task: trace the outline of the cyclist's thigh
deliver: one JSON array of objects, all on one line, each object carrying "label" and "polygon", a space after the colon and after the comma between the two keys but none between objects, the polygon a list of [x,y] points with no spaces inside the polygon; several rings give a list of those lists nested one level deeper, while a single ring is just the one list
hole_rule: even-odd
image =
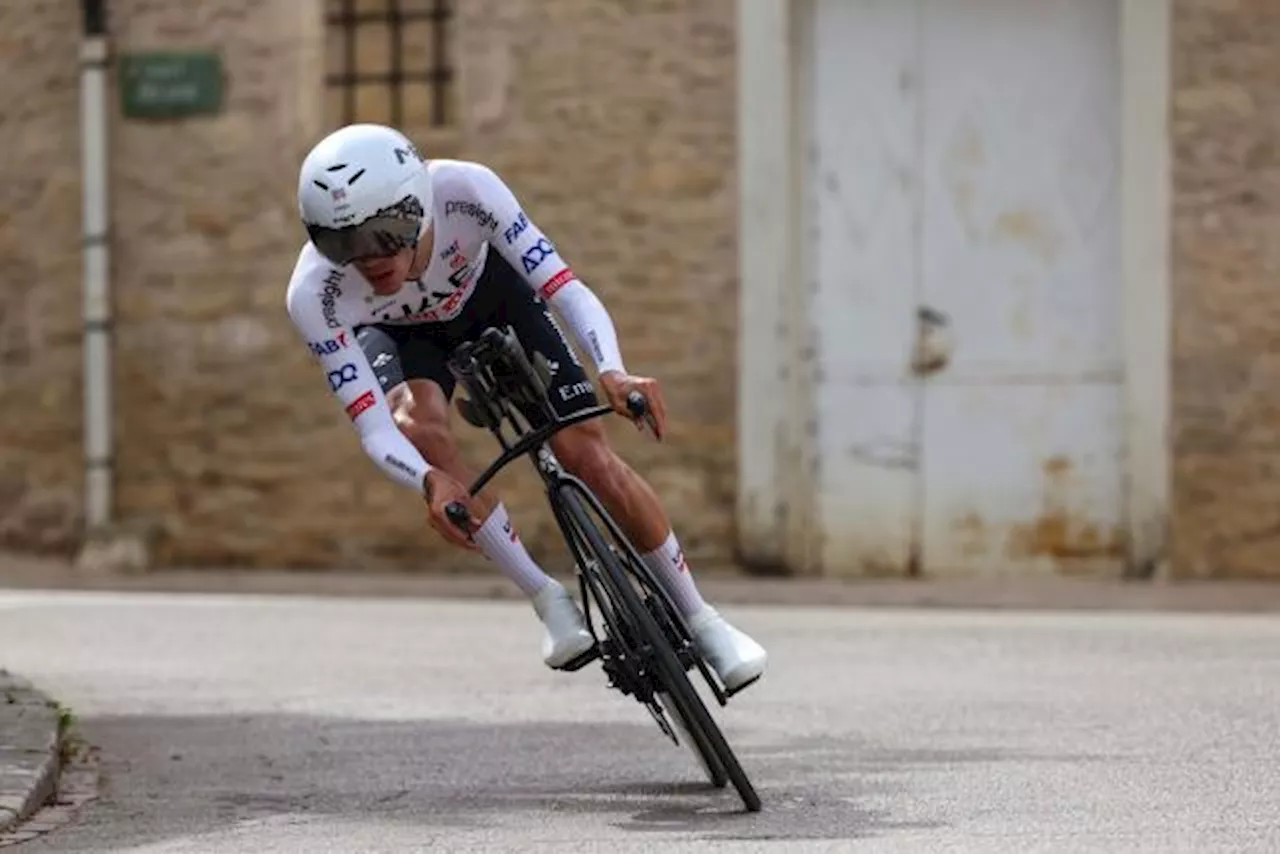
[{"label": "cyclist's thigh", "polygon": [[437,384],[448,399],[454,389],[454,379],[448,369],[445,352],[417,327],[395,327],[380,325],[363,327],[357,333],[357,338],[384,392],[389,393],[403,382],[421,379],[429,380]]},{"label": "cyclist's thigh", "polygon": [[[594,388],[562,328],[545,302],[504,262],[506,269],[496,282],[502,290],[503,298],[497,311],[499,323],[510,324],[529,355],[540,351],[550,364],[553,373],[549,397],[554,410],[562,417],[598,403]],[[502,259],[491,252],[485,266]]]}]

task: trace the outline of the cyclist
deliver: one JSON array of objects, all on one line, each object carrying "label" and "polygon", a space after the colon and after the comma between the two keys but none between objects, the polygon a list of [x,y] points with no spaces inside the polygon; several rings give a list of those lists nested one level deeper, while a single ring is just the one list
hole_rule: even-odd
[{"label": "cyclist", "polygon": [[[545,627],[543,661],[552,668],[568,668],[589,653],[593,642],[581,611],[566,588],[543,572],[523,547],[502,502],[487,489],[471,500],[465,487],[475,476],[462,461],[449,427],[449,404],[455,384],[446,362],[451,350],[489,326],[511,326],[526,349],[543,353],[552,368],[551,403],[561,416],[597,403],[595,389],[548,307],[553,305],[567,321],[580,348],[592,357],[605,398],[614,410],[629,417],[625,401],[630,391],[640,391],[649,401],[656,438],[663,438],[666,412],[658,381],[626,373],[610,317],[600,300],[574,273],[496,173],[478,162],[423,158],[406,135],[382,125],[354,124],[336,130],[317,143],[302,162],[298,186],[300,214],[310,240],[300,250],[287,292],[287,312],[323,368],[331,390],[345,407],[366,452],[389,477],[424,496],[431,525],[447,542],[485,554],[527,595]],[[729,690],[759,679],[767,663],[764,649],[703,601],[663,508],[650,485],[615,454],[598,419],[565,428],[550,441],[559,462],[596,491],[685,616],[700,650]],[[446,516],[445,507],[456,500],[469,507],[473,530],[463,533]]]}]

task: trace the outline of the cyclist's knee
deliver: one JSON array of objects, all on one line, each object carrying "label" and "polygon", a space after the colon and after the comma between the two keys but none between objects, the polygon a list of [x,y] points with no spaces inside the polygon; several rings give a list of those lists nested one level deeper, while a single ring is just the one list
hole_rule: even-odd
[{"label": "cyclist's knee", "polygon": [[557,458],[569,472],[588,481],[612,477],[621,463],[608,443],[602,426],[597,422],[584,422],[564,430],[553,439],[553,449]]},{"label": "cyclist's knee", "polygon": [[433,382],[425,380],[412,380],[395,389],[388,396],[397,425],[406,438],[431,462],[438,464],[452,459],[457,454],[456,444],[449,427],[448,412],[448,402],[439,386]]}]

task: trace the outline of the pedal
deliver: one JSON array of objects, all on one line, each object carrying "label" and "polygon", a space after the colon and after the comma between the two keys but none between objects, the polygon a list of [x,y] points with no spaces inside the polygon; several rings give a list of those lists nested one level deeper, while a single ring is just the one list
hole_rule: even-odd
[{"label": "pedal", "polygon": [[600,657],[600,653],[598,644],[590,649],[555,669],[566,672],[574,672],[582,668]]}]

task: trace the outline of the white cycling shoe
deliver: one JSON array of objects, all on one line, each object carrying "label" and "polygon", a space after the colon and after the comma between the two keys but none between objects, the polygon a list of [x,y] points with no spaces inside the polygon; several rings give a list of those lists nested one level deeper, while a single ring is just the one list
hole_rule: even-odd
[{"label": "white cycling shoe", "polygon": [[767,658],[765,650],[749,636],[734,627],[710,605],[705,605],[700,611],[687,618],[687,623],[699,650],[729,692],[740,690],[761,677],[765,669]]},{"label": "white cycling shoe", "polygon": [[593,648],[595,641],[587,627],[585,618],[567,589],[557,581],[552,580],[532,600],[534,609],[546,629],[542,645],[543,660],[549,667],[560,669],[572,664],[586,656]]}]

